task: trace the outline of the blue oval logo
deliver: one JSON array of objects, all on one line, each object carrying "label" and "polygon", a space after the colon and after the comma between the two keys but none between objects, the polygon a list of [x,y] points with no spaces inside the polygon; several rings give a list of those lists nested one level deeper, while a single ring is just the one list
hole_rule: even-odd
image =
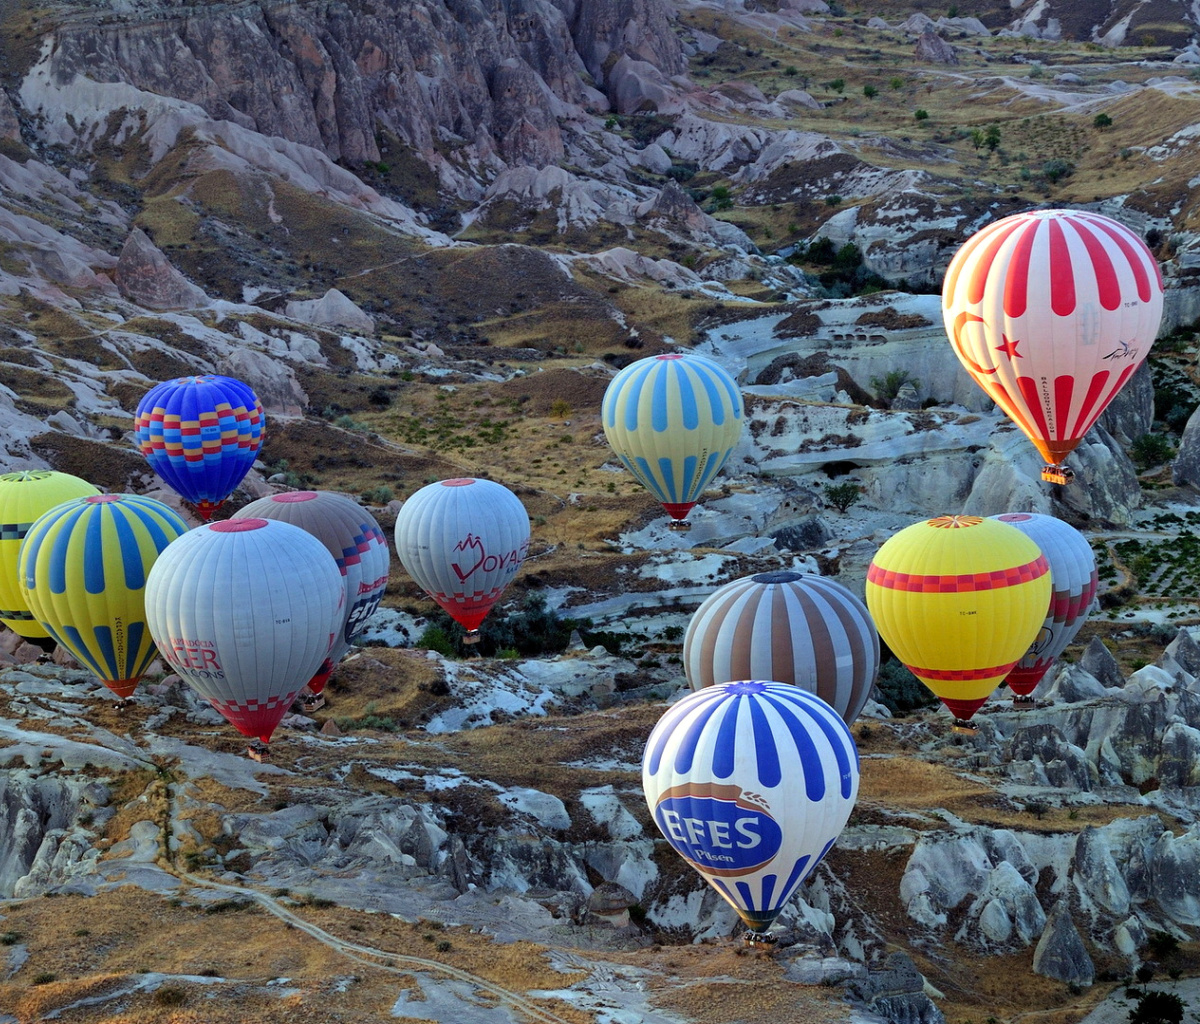
[{"label": "blue oval logo", "polygon": [[655,821],[673,849],[704,872],[715,875],[742,875],[758,870],[778,855],[783,839],[782,829],[763,806],[745,798],[738,786],[692,785],[676,786],[662,794],[655,806]]}]

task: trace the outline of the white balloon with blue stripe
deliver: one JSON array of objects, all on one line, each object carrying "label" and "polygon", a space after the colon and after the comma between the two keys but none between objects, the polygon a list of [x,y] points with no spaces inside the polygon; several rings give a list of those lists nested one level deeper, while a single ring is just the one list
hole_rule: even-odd
[{"label": "white balloon with blue stripe", "polygon": [[753,932],[765,931],[830,849],[854,808],[859,782],[858,754],[850,731],[839,715],[819,697],[784,682],[743,680],[718,684],[689,694],[670,707],[650,733],[643,759],[643,788],[653,818],[670,845],[726,899]]}]

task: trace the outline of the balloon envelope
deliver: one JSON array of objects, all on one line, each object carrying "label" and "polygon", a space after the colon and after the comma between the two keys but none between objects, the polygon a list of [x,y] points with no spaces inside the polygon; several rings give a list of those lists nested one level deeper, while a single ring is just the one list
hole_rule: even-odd
[{"label": "balloon envelope", "polygon": [[651,731],[642,762],[643,789],[653,818],[670,845],[728,901],[751,930],[765,930],[832,845],[846,823],[857,796],[859,772],[857,751],[846,724],[826,703],[795,686],[771,681],[732,681],[692,692],[671,706]]},{"label": "balloon envelope", "polygon": [[945,516],[916,523],[900,531],[881,546],[867,570],[866,601],[880,635],[899,660],[945,704],[958,720],[968,720],[1024,654],[1041,627],[1050,598],[1049,565],[1036,544],[1018,530],[995,520],[969,516]]},{"label": "balloon envelope", "polygon": [[342,625],[327,659],[328,665],[321,668],[307,686],[315,693],[320,693],[333,669],[349,649],[355,636],[360,633],[378,606],[387,585],[390,557],[387,541],[373,515],[347,495],[328,491],[294,491],[276,494],[257,500],[243,507],[235,518],[257,518],[279,520],[300,527],[321,542],[334,559],[342,575],[345,593]]},{"label": "balloon envelope", "polygon": [[824,699],[849,725],[856,719],[870,695],[879,664],[879,638],[864,603],[841,584],[818,575],[785,571],[764,573],[736,580],[718,589],[703,602],[692,617],[684,637],[683,660],[685,673],[692,690],[738,679],[767,679],[794,684]]},{"label": "balloon envelope", "polygon": [[137,446],[159,477],[194,507],[202,519],[207,520],[236,488],[255,461],[261,443],[264,420],[262,407],[250,386],[233,378],[210,374],[178,378],[155,386],[142,399],[135,414],[134,427]]},{"label": "balloon envelope", "polygon": [[48,633],[121,698],[128,698],[156,653],[147,623],[145,601],[147,576],[168,546],[187,533],[187,525],[172,508],[155,499],[136,495],[92,495],[59,504],[35,520],[19,552],[20,583],[31,611]]},{"label": "balloon envelope", "polygon": [[37,622],[26,601],[24,589],[20,586],[18,564],[20,545],[35,520],[58,504],[76,498],[100,494],[96,487],[76,476],[55,471],[36,470],[0,474],[0,621],[23,637],[34,639],[48,637],[46,630]]},{"label": "balloon envelope", "polygon": [[146,590],[147,621],[154,640],[166,661],[244,735],[267,741],[299,692],[327,656],[343,620],[344,585],[336,564],[320,541],[290,523],[254,518],[221,521],[193,530],[165,552],[150,573]]},{"label": "balloon envelope", "polygon": [[1075,638],[1087,617],[1098,586],[1098,572],[1093,551],[1087,540],[1077,529],[1052,516],[1033,513],[1006,513],[992,517],[1019,530],[1034,541],[1048,561],[1052,587],[1049,608],[1037,637],[1006,679],[1009,688],[1020,697],[1031,694],[1051,666]]},{"label": "balloon envelope", "polygon": [[944,324],[954,351],[974,380],[1033,442],[1048,463],[1045,478],[1065,482],[1059,467],[1145,358],[1160,326],[1163,302],[1163,284],[1156,260],[1139,237],[1113,219],[1084,210],[1041,210],[1003,218],[975,233],[955,254],[946,272],[942,290]]},{"label": "balloon envelope", "polygon": [[715,362],[693,354],[667,354],[640,359],[621,370],[609,384],[602,402],[601,421],[608,441],[622,463],[658,499],[673,518],[682,521],[726,461],[741,436],[744,414],[742,397],[733,378]]},{"label": "balloon envelope", "polygon": [[395,540],[398,558],[419,586],[468,631],[476,630],[516,573],[527,554],[531,528],[526,510],[514,493],[490,479],[458,478],[435,482],[415,492],[403,505],[395,522]]}]

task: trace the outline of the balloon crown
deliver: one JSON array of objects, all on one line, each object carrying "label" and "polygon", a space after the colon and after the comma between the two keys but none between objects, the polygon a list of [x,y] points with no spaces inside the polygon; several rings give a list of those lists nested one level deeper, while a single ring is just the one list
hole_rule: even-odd
[{"label": "balloon crown", "polygon": [[86,503],[106,503],[120,501],[125,495],[113,494],[104,494],[102,495],[96,495],[88,496],[83,499]]},{"label": "balloon crown", "polygon": [[451,487],[457,487],[471,485],[477,481],[473,478],[454,478],[441,481],[440,482],[442,486]]},{"label": "balloon crown", "polygon": [[18,471],[0,475],[0,482],[23,482],[44,479],[51,475],[50,471],[40,470],[32,471]]},{"label": "balloon crown", "polygon": [[933,518],[926,521],[926,525],[936,528],[951,529],[967,528],[979,525],[983,521],[983,517],[958,515],[949,515]]},{"label": "balloon crown", "polygon": [[269,526],[267,520],[255,518],[233,519],[209,524],[209,528],[212,532],[223,533],[239,533],[258,529]]},{"label": "balloon crown", "polygon": [[753,575],[752,580],[757,583],[768,584],[779,584],[796,582],[803,578],[803,574],[794,571],[786,570],[780,570]]},{"label": "balloon crown", "polygon": [[293,503],[313,500],[318,497],[318,493],[314,491],[293,491],[273,495],[271,501],[282,503]]}]

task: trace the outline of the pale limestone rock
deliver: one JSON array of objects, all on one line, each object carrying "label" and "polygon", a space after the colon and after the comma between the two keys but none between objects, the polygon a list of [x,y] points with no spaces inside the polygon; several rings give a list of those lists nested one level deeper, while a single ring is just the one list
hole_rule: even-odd
[{"label": "pale limestone rock", "polygon": [[340,290],[331,287],[320,299],[288,302],[284,314],[294,319],[324,327],[339,327],[369,335],[375,332],[375,324],[373,318],[362,310]]},{"label": "pale limestone rock", "polygon": [[672,159],[658,143],[652,143],[639,152],[638,159],[639,164],[654,174],[666,174],[672,165]]},{"label": "pale limestone rock", "polygon": [[220,363],[219,372],[243,381],[251,386],[268,415],[293,416],[302,415],[308,404],[308,398],[296,379],[293,367],[256,350],[241,348],[232,350]]},{"label": "pale limestone rock", "polygon": [[606,80],[608,94],[617,112],[624,114],[644,112],[666,112],[680,107],[679,90],[663,74],[657,67],[644,61],[633,59],[626,55],[621,57],[608,73]]},{"label": "pale limestone rock", "polygon": [[776,101],[783,104],[817,110],[823,109],[823,104],[806,91],[797,89],[790,89],[779,93],[776,97]]}]

